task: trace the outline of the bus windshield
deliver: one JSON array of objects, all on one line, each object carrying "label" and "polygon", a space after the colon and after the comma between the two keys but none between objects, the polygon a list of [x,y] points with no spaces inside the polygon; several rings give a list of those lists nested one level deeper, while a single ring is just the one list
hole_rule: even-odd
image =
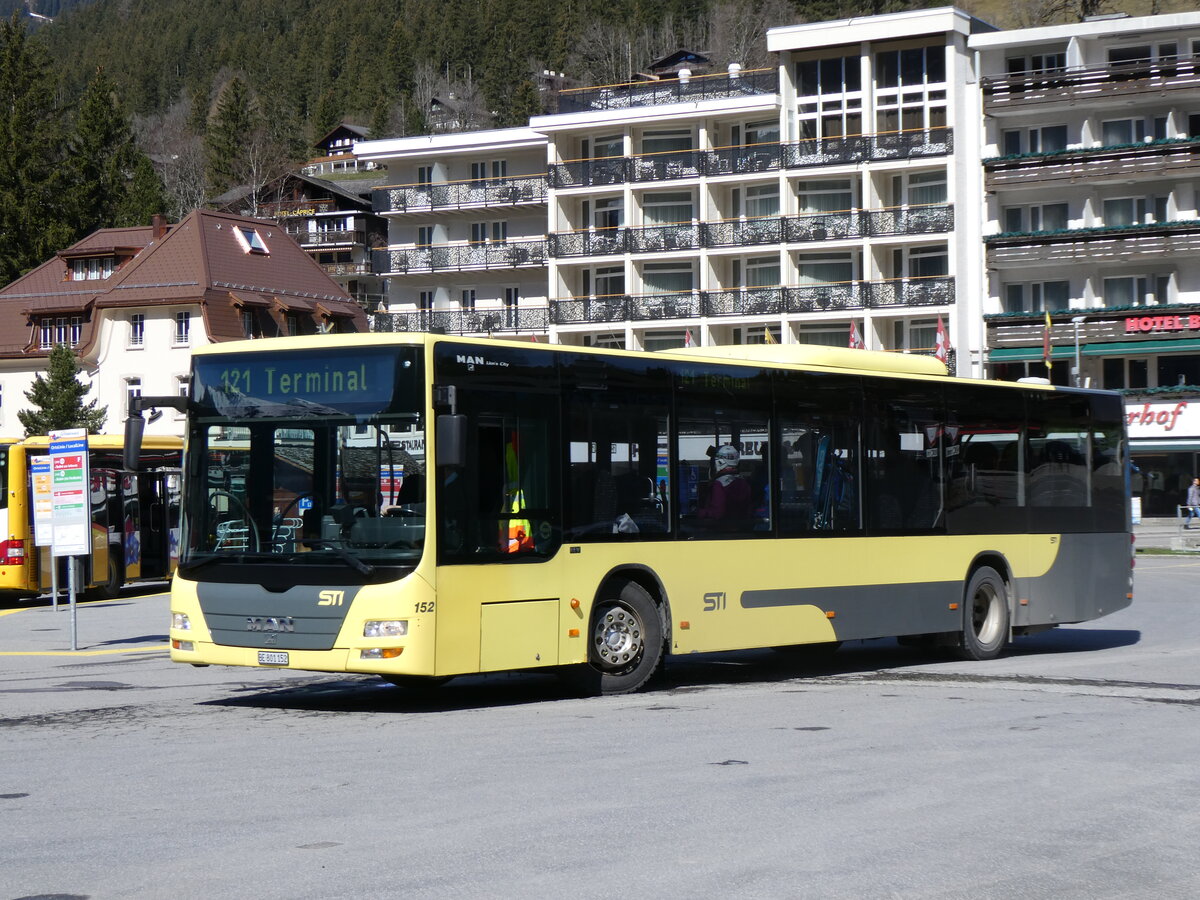
[{"label": "bus windshield", "polygon": [[368,575],[377,567],[414,566],[422,552],[425,534],[425,471],[421,365],[415,349],[390,347],[386,351],[322,354],[318,367],[289,353],[244,354],[237,357],[205,356],[195,361],[193,387],[197,414],[190,431],[187,454],[187,495],[182,568],[218,559],[255,563],[276,561],[290,565],[338,565]]}]

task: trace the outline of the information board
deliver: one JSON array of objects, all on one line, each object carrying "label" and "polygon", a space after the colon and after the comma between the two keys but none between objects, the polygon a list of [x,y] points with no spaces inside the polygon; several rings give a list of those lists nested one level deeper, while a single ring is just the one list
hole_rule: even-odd
[{"label": "information board", "polygon": [[91,551],[91,528],[87,433],[84,428],[50,432],[50,446],[53,530],[52,556],[88,556]]},{"label": "information board", "polygon": [[34,542],[37,547],[52,546],[53,534],[52,528],[53,518],[52,462],[50,456],[34,456],[29,459],[32,487],[34,532]]}]

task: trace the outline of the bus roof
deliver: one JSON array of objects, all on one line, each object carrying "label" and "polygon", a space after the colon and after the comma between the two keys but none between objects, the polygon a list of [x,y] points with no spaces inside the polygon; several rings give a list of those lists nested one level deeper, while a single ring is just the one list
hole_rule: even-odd
[{"label": "bus roof", "polygon": [[[142,442],[143,447],[148,449],[163,450],[181,449],[183,445],[182,437],[167,435],[146,435]],[[121,449],[124,445],[124,434],[88,434],[87,439],[90,448],[101,449]],[[47,448],[50,442],[49,436],[42,436],[32,436],[16,441],[22,445],[33,448]]]},{"label": "bus roof", "polygon": [[[919,378],[950,378],[945,364],[934,357],[916,354],[802,344],[756,344],[680,348],[658,351],[654,355],[687,359],[704,358],[728,363],[749,362],[783,367],[792,366],[811,369],[883,374]],[[494,343],[511,347],[533,348],[553,352],[575,352],[600,355],[622,355],[632,351],[559,344],[532,343],[524,340],[435,334],[422,332],[397,332],[391,333],[321,334],[246,340],[207,345],[193,350],[193,357],[213,354],[320,349],[350,346],[417,346],[437,342],[469,344]],[[1013,382],[959,377],[954,380],[1016,388]],[[1052,385],[1026,384],[1021,387],[1050,391],[1059,389]]]}]

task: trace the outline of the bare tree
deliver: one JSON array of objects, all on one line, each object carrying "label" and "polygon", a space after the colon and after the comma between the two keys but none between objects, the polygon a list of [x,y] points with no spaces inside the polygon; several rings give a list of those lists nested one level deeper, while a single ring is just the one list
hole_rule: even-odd
[{"label": "bare tree", "polygon": [[713,66],[726,66],[731,63],[737,63],[748,69],[766,68],[775,65],[778,61],[767,51],[766,32],[769,28],[797,22],[796,9],[789,0],[766,0],[749,6],[727,0],[711,6],[706,24],[708,38],[706,45]]},{"label": "bare tree", "polygon": [[135,118],[133,126],[138,145],[150,158],[163,181],[171,207],[167,212],[176,222],[193,209],[204,205],[207,198],[202,140],[189,129],[190,101],[183,97],[161,114]]}]

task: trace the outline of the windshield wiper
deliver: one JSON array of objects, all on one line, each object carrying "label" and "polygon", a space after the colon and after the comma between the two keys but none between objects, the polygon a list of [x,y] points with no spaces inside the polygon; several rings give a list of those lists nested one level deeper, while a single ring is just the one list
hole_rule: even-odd
[{"label": "windshield wiper", "polygon": [[330,550],[341,560],[361,574],[367,576],[371,575],[375,570],[373,566],[365,563],[357,557],[331,541],[319,539],[300,539],[297,543],[307,546]]}]

